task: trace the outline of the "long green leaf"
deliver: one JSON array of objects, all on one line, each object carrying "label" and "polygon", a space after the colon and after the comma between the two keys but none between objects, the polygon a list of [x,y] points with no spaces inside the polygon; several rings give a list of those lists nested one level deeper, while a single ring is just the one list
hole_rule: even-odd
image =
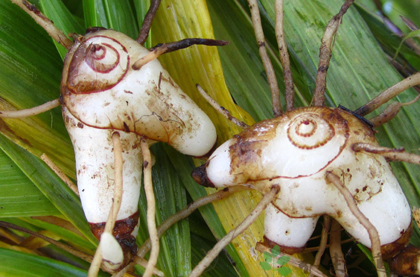
[{"label": "long green leaf", "polygon": [[93,255],[96,247],[86,239],[79,235],[73,232],[62,227],[39,220],[30,218],[22,218],[22,220],[31,224],[39,228],[44,230],[48,230],[54,233],[60,237],[64,241],[89,254]]},{"label": "long green leaf", "polygon": [[85,23],[86,27],[99,27],[110,28],[123,33],[129,36],[134,39],[138,36],[138,26],[133,13],[132,8],[128,0],[93,0],[85,0],[83,1],[85,16]]},{"label": "long green leaf", "polygon": [[[79,269],[65,263],[43,257],[28,254],[16,251],[0,248],[0,260],[2,261],[0,264],[0,271],[3,276],[14,276],[18,277],[25,276],[37,276],[41,277],[48,276],[87,276],[87,271]],[[109,276],[106,274],[100,273],[99,276]]]},{"label": "long green leaf", "polygon": [[20,217],[31,216],[54,215],[59,215],[60,213],[44,195],[39,190],[31,181],[7,155],[2,151],[0,151],[0,217]]}]

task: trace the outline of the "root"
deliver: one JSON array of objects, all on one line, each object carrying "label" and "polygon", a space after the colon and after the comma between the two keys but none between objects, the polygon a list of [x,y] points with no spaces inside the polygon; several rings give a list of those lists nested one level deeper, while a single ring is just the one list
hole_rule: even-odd
[{"label": "root", "polygon": [[[113,202],[107,220],[104,230],[104,232],[112,234],[118,213],[119,209],[120,209],[123,190],[123,168],[122,147],[119,133],[115,131],[112,135],[112,139],[114,148],[114,157],[115,179]],[[102,254],[99,245],[96,251],[92,262],[88,272],[88,276],[91,277],[97,276],[98,271],[102,261]]]},{"label": "root", "polygon": [[294,87],[289,55],[287,50],[287,46],[284,35],[284,22],[283,18],[284,14],[283,9],[284,4],[284,0],[276,0],[275,5],[275,12],[276,16],[275,25],[275,30],[279,51],[279,55],[280,59],[283,69],[285,88],[286,111],[290,111],[294,109]]},{"label": "root", "polygon": [[37,115],[44,112],[48,111],[61,105],[59,98],[54,100],[50,101],[41,105],[28,109],[12,111],[0,111],[0,118],[22,118]]},{"label": "root", "polygon": [[[306,248],[301,252],[304,253],[310,253],[316,251],[318,251],[320,247],[309,247],[311,248]],[[356,240],[353,238],[348,238],[350,239],[343,240],[341,243],[342,245],[346,243],[353,242]],[[328,244],[327,243],[326,248],[329,248],[330,246],[330,244]],[[311,240],[314,238],[312,237],[310,240]]]},{"label": "root", "polygon": [[161,55],[165,53],[166,49],[165,47],[161,47],[155,49],[135,62],[132,67],[135,70],[139,70],[143,66],[149,62],[153,60],[158,58]]},{"label": "root", "polygon": [[402,148],[397,149],[393,148],[390,148],[374,145],[366,143],[356,143],[352,145],[352,149],[357,152],[363,151],[366,152],[380,155],[384,157],[389,160],[394,161],[408,162],[409,163],[420,165],[420,156],[415,154],[403,152],[406,151]]},{"label": "root", "polygon": [[394,97],[398,95],[409,88],[414,87],[412,86],[420,85],[420,71],[410,76],[389,88],[381,93],[373,99],[364,105],[358,108],[354,113],[364,116],[370,113]]},{"label": "root", "polygon": [[340,277],[344,277],[348,276],[345,260],[341,247],[341,226],[337,221],[333,219],[332,222],[331,226],[330,243],[330,255],[333,263],[334,269],[336,276]]},{"label": "root", "polygon": [[161,1],[162,0],[156,0],[152,1],[149,9],[143,21],[143,23],[139,33],[139,36],[136,41],[140,44],[143,45],[146,41],[148,37],[152,22],[160,5]]},{"label": "root", "polygon": [[331,172],[326,172],[326,179],[334,185],[340,192],[343,196],[350,210],[353,214],[366,229],[369,235],[371,243],[371,250],[378,276],[381,277],[386,277],[386,273],[383,262],[381,252],[381,245],[378,233],[376,229],[365,215],[359,210],[355,201],[349,190],[345,187],[338,176]]},{"label": "root", "polygon": [[59,169],[57,165],[55,165],[51,159],[44,153],[41,155],[41,159],[55,172],[64,183],[66,183],[69,188],[78,196],[80,196],[78,190],[77,186]]},{"label": "root", "polygon": [[196,276],[200,276],[203,272],[210,264],[223,249],[225,247],[236,237],[246,230],[258,217],[265,209],[269,203],[271,203],[280,191],[280,187],[277,185],[273,185],[270,190],[261,200],[251,213],[234,229],[232,230],[215,245],[212,250],[210,250],[200,263],[193,269],[189,276],[192,277]]},{"label": "root", "polygon": [[246,124],[246,123],[242,121],[231,115],[229,111],[223,107],[218,104],[211,96],[207,94],[199,84],[196,84],[197,88],[200,93],[211,106],[222,115],[227,119],[236,125],[244,129],[250,126]]},{"label": "root", "polygon": [[[327,276],[314,266],[306,263],[295,257],[284,253],[280,253],[279,255],[274,258],[277,259],[283,256],[287,256],[291,258],[290,259],[287,264],[288,264],[301,269],[306,272],[315,276],[322,277],[327,277]],[[271,250],[270,248],[258,242],[255,249],[262,253],[266,252],[270,252]]]},{"label": "root", "polygon": [[147,222],[150,239],[152,248],[148,264],[147,265],[146,270],[143,276],[148,277],[152,275],[154,269],[157,262],[159,251],[159,239],[156,227],[155,216],[155,198],[153,189],[152,178],[152,163],[150,150],[146,140],[143,136],[141,139],[141,148],[143,157],[144,177],[144,186],[147,202]]},{"label": "root", "polygon": [[312,101],[312,106],[324,106],[326,85],[327,80],[326,79],[330,61],[332,54],[333,43],[333,39],[338,30],[340,24],[343,16],[347,11],[354,1],[355,0],[347,0],[342,6],[338,14],[333,17],[329,22],[327,26],[323,37],[321,41],[320,53],[320,57],[316,79],[316,82],[314,94]]},{"label": "root", "polygon": [[315,257],[315,260],[313,266],[317,267],[318,268],[321,262],[322,255],[323,255],[325,250],[327,246],[328,236],[328,231],[329,233],[331,219],[328,215],[324,215],[323,218],[323,227],[321,235],[321,240],[319,248],[317,253]]},{"label": "root", "polygon": [[420,94],[411,101],[405,103],[395,102],[391,104],[379,115],[369,120],[373,125],[374,123],[374,127],[377,127],[388,122],[392,119],[397,115],[401,108],[401,107],[410,105],[414,103],[419,99],[420,99]]},{"label": "root", "polygon": [[266,44],[262,27],[261,20],[258,7],[257,0],[248,0],[250,10],[255,34],[257,42],[259,47],[259,51],[261,58],[263,62],[271,92],[272,96],[272,104],[273,112],[275,117],[282,115],[282,110],[280,100],[280,92],[274,70],[271,62],[268,56],[265,44]]},{"label": "root", "polygon": [[207,39],[195,38],[187,38],[189,39],[184,39],[176,42],[161,44],[149,49],[150,53],[136,61],[132,67],[135,70],[139,70],[142,66],[155,59],[159,57],[160,55],[189,47],[193,45],[221,46],[229,44],[229,42],[220,40]]},{"label": "root", "polygon": [[52,38],[57,42],[62,45],[68,50],[70,49],[73,43],[65,34],[54,25],[53,22],[40,12],[34,5],[30,3],[25,0],[12,0],[10,1],[17,5],[34,19],[49,35]]}]

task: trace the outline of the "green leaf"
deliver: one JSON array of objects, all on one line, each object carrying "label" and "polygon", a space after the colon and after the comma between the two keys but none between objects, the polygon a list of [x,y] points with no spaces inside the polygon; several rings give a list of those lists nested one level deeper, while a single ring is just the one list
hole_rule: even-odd
[{"label": "green leaf", "polygon": [[270,262],[268,263],[272,263],[273,261],[273,256],[272,254],[268,252],[264,252],[263,254],[265,261]]},{"label": "green leaf", "polygon": [[47,223],[43,221],[30,218],[21,218],[22,220],[31,224],[41,229],[46,230],[53,232],[58,235],[61,239],[69,244],[74,246],[84,252],[93,254],[96,249],[95,245],[93,244],[82,236],[73,232],[62,227],[57,226],[53,224]]},{"label": "green leaf", "polygon": [[138,37],[138,26],[133,13],[130,1],[126,0],[83,0],[83,5],[85,16],[85,23],[86,27],[99,27],[110,28],[123,33],[129,36],[134,39]]},{"label": "green leaf", "polygon": [[278,273],[283,276],[288,276],[291,272],[292,274],[292,270],[288,267],[282,267],[278,269]]},{"label": "green leaf", "polygon": [[283,256],[279,258],[276,263],[280,265],[281,266],[288,263],[290,259],[290,257],[288,256]]},{"label": "green leaf", "polygon": [[274,257],[278,256],[281,252],[280,247],[277,245],[275,245],[271,250],[272,256]]},{"label": "green leaf", "polygon": [[18,217],[31,216],[54,215],[59,215],[60,213],[55,207],[40,191],[33,183],[6,154],[6,153],[0,150],[0,217]]},{"label": "green leaf", "polygon": [[[212,270],[207,270],[201,275],[204,277],[221,277],[230,276],[228,277],[244,276],[239,274],[232,266],[230,258],[228,255],[223,254],[218,256],[218,258],[214,261],[212,263],[208,268]],[[209,241],[205,239],[200,236],[193,234],[191,234],[192,260],[193,265],[198,264],[204,257],[207,252],[210,251],[214,244],[214,242]]]},{"label": "green leaf", "polygon": [[[24,276],[33,277],[37,276],[41,277],[46,276],[87,276],[87,271],[79,269],[68,264],[44,257],[32,255],[16,251],[0,248],[0,260],[2,261],[0,264],[0,271],[3,276],[17,276],[15,277]],[[98,276],[108,276],[108,275],[100,272]]]},{"label": "green leaf", "polygon": [[271,264],[267,262],[260,262],[260,265],[263,270],[271,270],[272,268]]}]

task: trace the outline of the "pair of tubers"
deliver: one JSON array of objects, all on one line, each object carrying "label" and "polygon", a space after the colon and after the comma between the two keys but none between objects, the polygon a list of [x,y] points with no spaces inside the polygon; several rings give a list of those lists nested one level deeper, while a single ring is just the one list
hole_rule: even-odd
[{"label": "pair of tubers", "polygon": [[[351,193],[360,210],[372,223],[378,232],[385,257],[389,258],[401,251],[408,242],[411,230],[411,214],[409,206],[387,162],[382,156],[354,150],[353,146],[359,143],[377,144],[372,129],[351,113],[339,108],[312,107],[293,110],[273,119],[267,120],[248,128],[218,148],[210,157],[206,164],[194,171],[193,176],[202,185],[218,187],[245,185],[264,193],[268,192],[273,184],[280,185],[280,192],[266,211],[265,237],[269,244],[279,244],[285,252],[293,253],[302,249],[309,238],[320,215],[327,214],[338,220],[343,227],[362,244],[371,247],[369,235],[366,229],[350,211],[342,195],[325,175],[332,174],[339,176],[342,183]],[[215,129],[209,118],[178,87],[157,60],[150,61],[138,69],[133,69],[131,64],[150,53],[135,41],[116,31],[93,29],[84,36],[77,39],[66,56],[61,87],[61,100],[63,116],[74,147],[79,191],[86,216],[95,235],[100,238],[112,204],[114,172],[114,156],[111,136],[115,131],[120,134],[123,150],[123,169],[124,191],[114,234],[125,256],[124,261],[109,261],[118,268],[129,261],[136,251],[135,241],[138,219],[137,211],[142,163],[140,139],[145,137],[150,145],[157,141],[166,142],[182,153],[194,156],[204,156],[213,148],[217,138]]]},{"label": "pair of tubers", "polygon": [[[371,246],[369,234],[349,209],[343,195],[326,179],[326,173],[330,172],[340,177],[345,187],[350,190],[361,211],[372,223],[378,232],[385,258],[394,257],[409,241],[411,230],[411,212],[407,201],[385,158],[379,155],[354,151],[352,147],[359,142],[377,145],[372,128],[349,112],[339,108],[307,107],[288,112],[279,117],[263,121],[247,129],[222,145],[212,154],[206,164],[196,169],[193,173],[195,180],[206,186],[221,187],[245,185],[264,193],[268,192],[272,184],[280,184],[280,192],[265,213],[265,238],[270,245],[279,244],[285,252],[294,253],[303,249],[314,229],[319,216],[325,214],[332,216],[357,240],[368,247]],[[125,232],[115,229],[116,236],[126,252],[135,253],[137,210],[142,163],[139,142],[140,137],[148,138],[149,144],[159,141],[166,142],[182,153],[194,156],[202,156],[208,153],[216,142],[215,128],[208,117],[185,95],[155,59],[134,71],[129,64],[145,55],[149,52],[133,40],[120,33],[109,30],[101,30],[86,35],[72,47],[66,57],[62,82],[62,104],[63,116],[74,146],[79,191],[86,216],[98,239],[102,233],[96,226],[103,226],[112,203],[113,153],[111,134],[116,131],[120,133],[123,147],[124,171],[124,190],[122,205],[118,214],[119,226]]]}]

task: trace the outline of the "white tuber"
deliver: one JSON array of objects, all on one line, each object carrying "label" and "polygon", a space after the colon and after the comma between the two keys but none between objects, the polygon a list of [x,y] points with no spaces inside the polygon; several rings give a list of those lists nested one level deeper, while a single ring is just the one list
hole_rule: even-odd
[{"label": "white tuber", "polygon": [[125,265],[135,255],[137,247],[135,241],[138,228],[138,206],[143,162],[140,142],[143,138],[149,146],[158,141],[166,142],[182,153],[194,156],[202,156],[208,153],[216,142],[216,129],[206,114],[179,88],[157,60],[152,60],[137,70],[131,68],[133,63],[150,52],[126,35],[115,31],[94,28],[89,30],[86,36],[79,37],[67,54],[64,64],[61,87],[62,111],[66,126],[71,138],[75,152],[78,187],[84,212],[93,232],[98,239],[102,233],[112,204],[114,185],[114,152],[111,135],[116,131],[120,132],[123,158],[123,192],[121,205],[113,233],[123,249]]},{"label": "white tuber", "polygon": [[280,184],[281,190],[276,199],[268,207],[265,214],[265,242],[279,244],[285,252],[293,253],[302,250],[313,231],[320,215],[327,214],[334,218],[357,240],[368,247],[372,247],[368,232],[349,209],[345,200],[337,188],[326,180],[326,173],[331,172],[340,177],[341,181],[351,193],[361,212],[365,215],[378,231],[382,247],[388,248],[386,255],[398,249],[391,245],[402,237],[407,240],[409,236],[403,234],[410,233],[411,215],[408,203],[385,158],[379,155],[354,151],[351,145],[362,142],[377,145],[372,129],[350,113],[339,108],[335,109],[323,107],[307,107],[288,112],[279,117],[263,121],[250,127],[226,142],[215,151],[204,166],[197,168],[193,173],[193,177],[200,183],[207,186],[224,187],[242,184],[266,193],[273,184]]}]

